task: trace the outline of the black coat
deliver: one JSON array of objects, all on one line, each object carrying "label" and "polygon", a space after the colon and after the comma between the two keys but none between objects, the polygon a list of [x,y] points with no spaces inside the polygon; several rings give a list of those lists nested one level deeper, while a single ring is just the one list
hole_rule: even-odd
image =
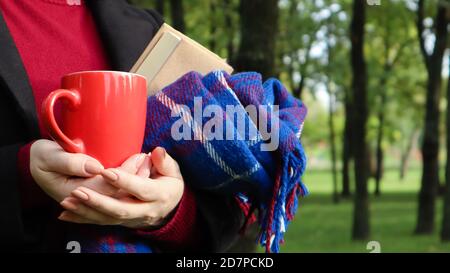
[{"label": "black coat", "polygon": [[[37,208],[31,211],[23,211],[20,206],[20,193],[18,187],[17,155],[20,147],[25,144],[40,137],[37,115],[32,90],[22,62],[3,18],[0,12],[0,251],[42,251],[48,242],[44,242],[45,235],[48,231],[50,211],[42,208]],[[139,9],[122,0],[111,1],[107,0],[93,0],[86,1],[92,13],[113,70],[129,71],[142,52],[164,21],[155,11]],[[242,213],[232,197],[219,196],[209,193],[195,191],[199,211],[206,230],[205,251],[224,251],[237,236],[239,228],[242,223]]]}]

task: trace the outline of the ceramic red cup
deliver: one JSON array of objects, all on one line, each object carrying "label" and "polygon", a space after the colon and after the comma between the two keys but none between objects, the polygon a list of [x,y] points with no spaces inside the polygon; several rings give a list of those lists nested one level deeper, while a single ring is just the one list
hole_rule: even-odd
[{"label": "ceramic red cup", "polygon": [[[66,75],[62,79],[61,89],[55,90],[44,100],[42,110],[42,120],[51,137],[67,152],[87,154],[97,159],[106,167],[117,167],[133,154],[140,153],[144,135],[147,102],[146,89],[147,84],[145,77],[131,73],[112,71],[84,71]],[[57,124],[54,113],[54,105],[60,98],[65,104],[61,111],[61,122]]]}]

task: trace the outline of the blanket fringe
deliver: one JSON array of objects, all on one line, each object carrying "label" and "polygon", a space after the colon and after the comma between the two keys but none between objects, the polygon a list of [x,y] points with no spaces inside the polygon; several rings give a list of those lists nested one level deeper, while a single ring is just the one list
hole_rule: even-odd
[{"label": "blanket fringe", "polygon": [[273,195],[268,205],[264,208],[260,208],[261,218],[261,229],[258,241],[265,249],[267,253],[274,252],[279,252],[279,245],[284,242],[284,234],[288,225],[293,219],[298,206],[298,198],[308,195],[307,187],[302,182],[301,178],[306,166],[306,157],[300,142],[295,148],[295,150],[282,159],[282,168],[278,169],[277,172],[273,191]]}]

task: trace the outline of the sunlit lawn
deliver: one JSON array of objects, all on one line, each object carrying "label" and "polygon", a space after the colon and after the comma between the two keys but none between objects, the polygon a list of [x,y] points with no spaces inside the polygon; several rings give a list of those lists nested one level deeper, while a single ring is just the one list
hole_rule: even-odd
[{"label": "sunlit lawn", "polygon": [[[368,241],[355,242],[351,240],[352,204],[352,200],[342,200],[337,204],[333,203],[331,197],[331,173],[326,171],[311,171],[303,178],[310,191],[310,195],[302,200],[295,219],[288,228],[285,244],[281,246],[281,252],[369,252],[366,248]],[[382,252],[450,252],[450,243],[442,244],[439,239],[440,222],[442,211],[442,202],[439,198],[437,205],[438,216],[436,220],[436,231],[433,235],[419,236],[413,235],[416,220],[417,196],[420,180],[420,169],[409,170],[403,182],[398,180],[398,171],[392,170],[386,172],[382,185],[382,195],[378,197],[371,196],[371,223],[372,231],[370,239],[380,243]],[[370,185],[370,192],[374,186]],[[373,179],[369,182],[373,184]]]}]

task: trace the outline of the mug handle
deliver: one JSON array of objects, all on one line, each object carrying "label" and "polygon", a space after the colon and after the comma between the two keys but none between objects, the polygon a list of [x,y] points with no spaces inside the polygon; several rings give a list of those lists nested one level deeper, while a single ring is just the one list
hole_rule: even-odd
[{"label": "mug handle", "polygon": [[65,151],[75,153],[85,153],[84,143],[79,139],[72,140],[65,135],[59,127],[56,121],[54,114],[54,106],[57,100],[61,98],[68,99],[72,107],[76,107],[80,105],[81,99],[79,92],[75,90],[61,89],[57,89],[49,94],[47,98],[44,100],[42,108],[42,118],[44,125],[48,131],[50,135]]}]

